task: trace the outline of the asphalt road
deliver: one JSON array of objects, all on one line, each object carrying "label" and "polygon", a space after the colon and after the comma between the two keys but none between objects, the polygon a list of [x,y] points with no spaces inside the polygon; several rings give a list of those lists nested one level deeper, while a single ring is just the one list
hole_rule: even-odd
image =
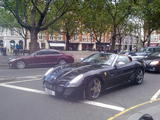
[{"label": "asphalt road", "polygon": [[153,96],[160,88],[159,79],[160,81],[160,74],[148,73],[145,74],[144,82],[142,85],[132,86],[125,86],[117,88],[113,90],[107,91],[100,96],[100,98],[94,101],[78,100],[80,101],[68,100],[61,98],[56,98],[52,96],[46,95],[43,91],[42,84],[41,75],[43,75],[47,69],[47,68],[24,69],[24,70],[9,69],[5,69],[0,69],[0,75],[1,79],[5,79],[13,77],[14,80],[10,81],[5,81],[9,83],[0,83],[0,120],[106,120],[110,117],[130,107],[144,102],[150,100]]}]

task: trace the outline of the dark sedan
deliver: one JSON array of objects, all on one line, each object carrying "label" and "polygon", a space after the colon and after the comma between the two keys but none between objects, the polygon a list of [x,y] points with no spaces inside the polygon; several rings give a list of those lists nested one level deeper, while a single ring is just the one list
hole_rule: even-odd
[{"label": "dark sedan", "polygon": [[151,71],[160,72],[160,52],[155,52],[157,53],[154,53],[150,55],[146,58],[144,60],[146,64],[146,69],[147,71]]},{"label": "dark sedan", "polygon": [[95,99],[99,97],[100,93],[104,90],[108,88],[113,88],[113,87],[128,83],[135,84],[140,84],[143,82],[144,72],[144,68],[143,64],[137,61],[133,61],[130,57],[124,55],[120,55],[108,53],[95,53],[78,63],[68,64],[69,65],[64,65],[54,68],[49,69],[44,76],[43,81],[43,85],[45,90],[48,94],[57,96],[80,97],[80,96],[89,99]]},{"label": "dark sedan", "polygon": [[11,68],[15,68],[22,69],[28,67],[34,66],[38,67],[42,67],[58,64],[60,65],[68,63],[72,63],[74,62],[74,58],[72,57],[73,56],[67,55],[59,51],[51,49],[42,49],[44,50],[37,51],[28,56],[24,56],[9,60],[9,67]]}]

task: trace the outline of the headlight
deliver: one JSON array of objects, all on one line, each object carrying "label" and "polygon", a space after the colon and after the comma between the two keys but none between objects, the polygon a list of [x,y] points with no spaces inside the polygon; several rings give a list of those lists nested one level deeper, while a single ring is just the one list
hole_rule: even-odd
[{"label": "headlight", "polygon": [[73,79],[68,83],[67,84],[66,86],[69,87],[78,87],[81,83],[83,79],[84,75],[82,74],[79,75]]},{"label": "headlight", "polygon": [[50,68],[45,74],[44,76],[46,76],[50,74],[54,69],[55,68]]},{"label": "headlight", "polygon": [[8,61],[12,62],[16,60],[17,59],[11,59]]},{"label": "headlight", "polygon": [[156,65],[160,64],[160,61],[153,61],[149,64],[152,65]]}]

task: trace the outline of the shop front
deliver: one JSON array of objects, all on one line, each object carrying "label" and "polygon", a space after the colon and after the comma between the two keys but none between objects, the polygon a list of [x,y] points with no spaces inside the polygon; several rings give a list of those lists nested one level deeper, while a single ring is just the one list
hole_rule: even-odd
[{"label": "shop front", "polygon": [[96,43],[96,50],[101,51],[109,51],[110,49],[110,43]]},{"label": "shop front", "polygon": [[82,43],[82,50],[88,50],[92,51],[93,49],[94,44],[92,43]]},{"label": "shop front", "polygon": [[78,51],[78,49],[79,43],[69,43],[69,50],[72,51]]},{"label": "shop front", "polygon": [[65,46],[66,46],[64,41],[48,41],[49,47],[51,49],[61,50],[65,50]]}]

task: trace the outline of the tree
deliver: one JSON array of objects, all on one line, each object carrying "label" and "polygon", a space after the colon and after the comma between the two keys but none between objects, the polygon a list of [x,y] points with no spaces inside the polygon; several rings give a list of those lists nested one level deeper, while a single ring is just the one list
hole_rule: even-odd
[{"label": "tree", "polygon": [[32,52],[40,48],[39,47],[37,40],[37,36],[40,31],[42,31],[47,30],[49,26],[50,26],[60,19],[65,13],[69,11],[69,6],[71,6],[74,0],[1,0],[2,2],[3,7],[7,10],[12,13],[12,14],[16,19],[19,24],[24,28],[30,31],[30,37],[31,41],[30,48]]},{"label": "tree", "polygon": [[144,47],[145,45],[146,41],[147,42],[147,46],[150,46],[150,39],[151,41],[150,37],[153,31],[158,30],[160,27],[160,23],[156,21],[160,19],[160,10],[159,5],[160,7],[160,1],[158,0],[137,0],[134,6],[135,7],[135,11],[136,11],[138,12],[134,15],[136,16],[140,19],[141,19],[142,22],[141,23],[143,26],[144,32],[144,36],[142,40],[141,41]]},{"label": "tree", "polygon": [[81,13],[80,15],[82,26],[82,30],[88,33],[90,33],[91,37],[93,37],[93,39],[95,39],[99,46],[100,48],[101,46],[102,35],[103,35],[107,32],[108,32],[110,27],[108,23],[109,22],[109,18],[108,17],[105,13],[104,8],[104,0],[98,0],[100,1],[94,0],[91,1],[85,1],[87,5],[88,6],[83,9],[82,9],[80,13]]},{"label": "tree", "polygon": [[14,31],[20,35],[24,40],[25,44],[24,42],[24,47],[26,50],[27,45],[28,31],[24,28],[18,24],[18,23],[12,14],[4,9],[5,8],[0,8],[0,15],[1,13],[0,20],[0,26],[3,28],[9,29]]},{"label": "tree", "polygon": [[67,13],[58,20],[60,21],[58,21],[53,25],[50,27],[49,28],[50,33],[57,32],[60,34],[61,34],[65,35],[66,41],[65,40],[66,46],[66,50],[69,50],[70,39],[76,34],[78,34],[79,22],[79,14],[78,16],[79,12],[79,1],[75,1],[74,6],[73,4],[72,9],[70,6],[70,12]]},{"label": "tree", "polygon": [[115,48],[116,39],[117,33],[117,28],[124,23],[124,22],[129,16],[131,12],[131,3],[133,3],[129,0],[104,0],[105,2],[105,10],[108,15],[110,19],[111,31],[112,35],[111,40],[111,50],[114,50]]}]

